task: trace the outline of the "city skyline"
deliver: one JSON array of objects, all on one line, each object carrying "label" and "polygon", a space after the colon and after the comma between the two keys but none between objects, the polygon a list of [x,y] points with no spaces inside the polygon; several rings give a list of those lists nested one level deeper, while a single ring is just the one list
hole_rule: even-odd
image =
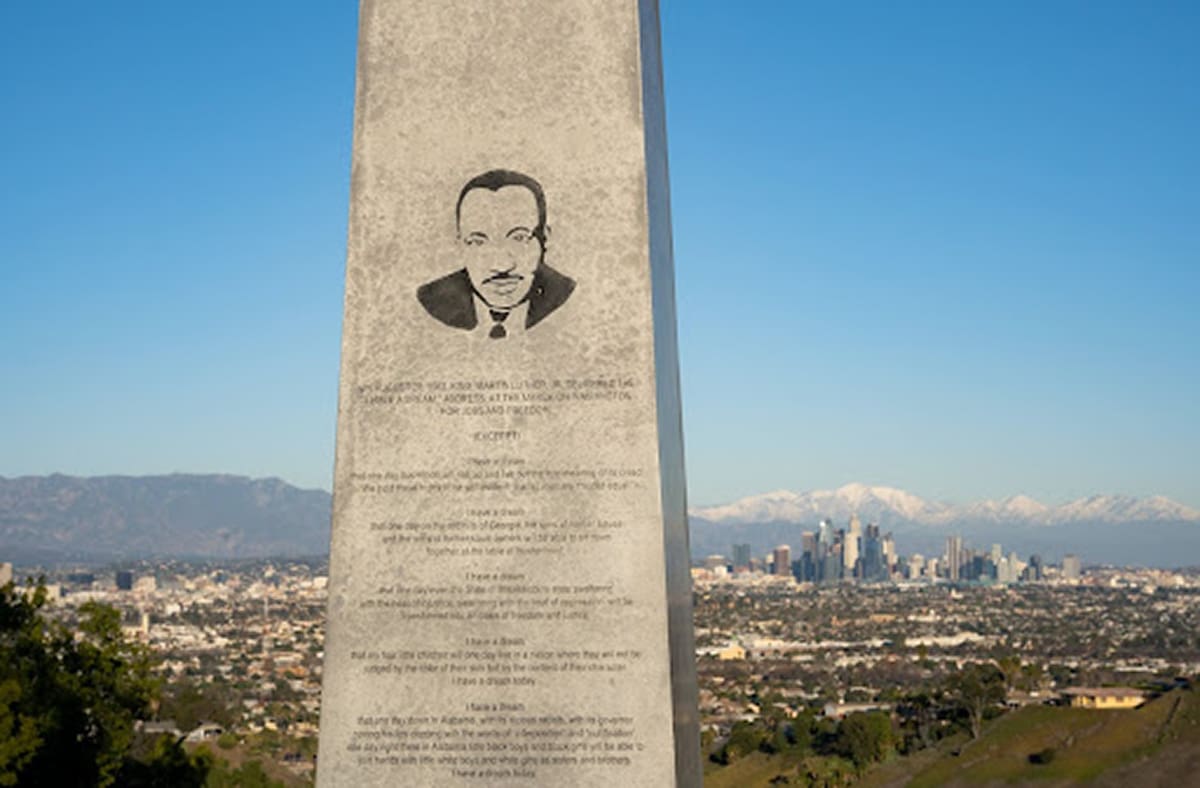
[{"label": "city skyline", "polygon": [[[917,14],[903,7],[752,9],[670,1],[661,4],[689,498],[705,505],[781,488],[828,489],[852,480],[918,491],[932,500],[967,501],[1022,494],[1053,503],[1099,494],[1160,495],[1200,509],[1199,443],[1200,316],[1191,304],[1200,283],[1198,209],[1200,104],[1190,81],[1200,62],[1189,36],[1200,12],[1191,5],[981,4]],[[0,257],[7,286],[0,295],[0,334],[13,340],[0,368],[0,475],[219,472],[281,477],[304,487],[330,489],[348,196],[356,17],[353,7],[272,10],[217,3],[195,8],[153,7],[126,16],[79,4],[68,12],[19,4],[0,9],[0,61],[15,78],[0,86],[11,119],[0,132],[0,161],[16,187],[0,198]]]},{"label": "city skyline", "polygon": [[927,555],[920,551],[900,552],[892,532],[882,533],[878,524],[863,522],[855,515],[844,528],[837,528],[831,520],[823,520],[817,529],[803,532],[800,549],[793,551],[791,544],[779,544],[760,557],[754,555],[750,543],[733,543],[728,553],[711,555],[693,562],[693,568],[705,571],[726,570],[726,578],[745,573],[789,577],[799,582],[826,585],[843,583],[864,584],[893,583],[902,581],[943,582],[973,582],[1005,585],[1046,580],[1046,567],[1055,567],[1055,578],[1071,581],[1082,578],[1083,558],[1076,552],[1065,552],[1058,561],[1047,560],[1041,553],[1030,553],[1024,561],[1014,549],[1005,554],[1002,542],[993,542],[986,550],[973,546],[959,534],[948,536],[941,554]]}]

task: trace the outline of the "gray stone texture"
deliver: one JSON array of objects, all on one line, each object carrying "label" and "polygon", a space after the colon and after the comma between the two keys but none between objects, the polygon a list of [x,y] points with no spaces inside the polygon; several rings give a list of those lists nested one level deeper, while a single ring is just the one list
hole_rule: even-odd
[{"label": "gray stone texture", "polygon": [[[318,780],[321,786],[523,785],[658,786],[700,784],[665,138],[656,2],[632,0],[438,0],[363,0],[361,19],[334,504],[334,522]],[[449,324],[429,307],[430,292],[451,300],[470,251],[461,237],[454,207],[465,182],[496,168],[526,173],[543,186],[549,227],[543,262],[562,278],[532,280],[560,294],[535,324],[514,309],[506,338],[490,339],[488,311],[472,299],[478,328]]]}]

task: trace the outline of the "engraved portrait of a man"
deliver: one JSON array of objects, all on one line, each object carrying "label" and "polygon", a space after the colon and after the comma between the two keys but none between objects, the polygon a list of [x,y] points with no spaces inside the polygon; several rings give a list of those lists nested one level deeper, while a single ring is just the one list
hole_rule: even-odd
[{"label": "engraved portrait of a man", "polygon": [[461,188],[456,205],[457,234],[464,267],[418,287],[417,298],[427,313],[448,327],[484,334],[495,341],[532,329],[566,302],[575,288],[575,281],[545,263],[546,243],[550,231],[546,219],[546,201],[542,187],[534,178],[519,172],[497,169],[473,177]]}]

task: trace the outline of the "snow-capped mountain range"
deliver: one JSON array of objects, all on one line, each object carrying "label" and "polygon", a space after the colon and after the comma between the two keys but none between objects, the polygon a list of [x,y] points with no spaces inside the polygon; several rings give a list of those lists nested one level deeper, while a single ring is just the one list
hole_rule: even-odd
[{"label": "snow-capped mountain range", "polygon": [[690,516],[719,524],[742,524],[782,522],[815,524],[825,517],[841,523],[856,515],[865,523],[874,522],[886,527],[901,523],[921,525],[950,526],[962,523],[985,523],[1048,526],[1086,522],[1115,524],[1136,523],[1194,522],[1200,525],[1200,511],[1161,496],[1137,497],[1114,495],[1097,495],[1054,506],[1047,505],[1021,494],[998,501],[988,500],[961,505],[926,500],[909,492],[889,487],[851,483],[835,489],[800,493],[784,490],[748,497],[726,505],[691,508]]}]

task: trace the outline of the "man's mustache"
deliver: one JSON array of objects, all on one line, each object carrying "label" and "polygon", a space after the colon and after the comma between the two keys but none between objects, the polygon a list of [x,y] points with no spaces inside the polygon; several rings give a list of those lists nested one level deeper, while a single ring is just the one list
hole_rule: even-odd
[{"label": "man's mustache", "polygon": [[516,280],[518,281],[525,278],[521,275],[510,272],[498,272],[484,279],[482,283],[487,284],[496,281]]}]

